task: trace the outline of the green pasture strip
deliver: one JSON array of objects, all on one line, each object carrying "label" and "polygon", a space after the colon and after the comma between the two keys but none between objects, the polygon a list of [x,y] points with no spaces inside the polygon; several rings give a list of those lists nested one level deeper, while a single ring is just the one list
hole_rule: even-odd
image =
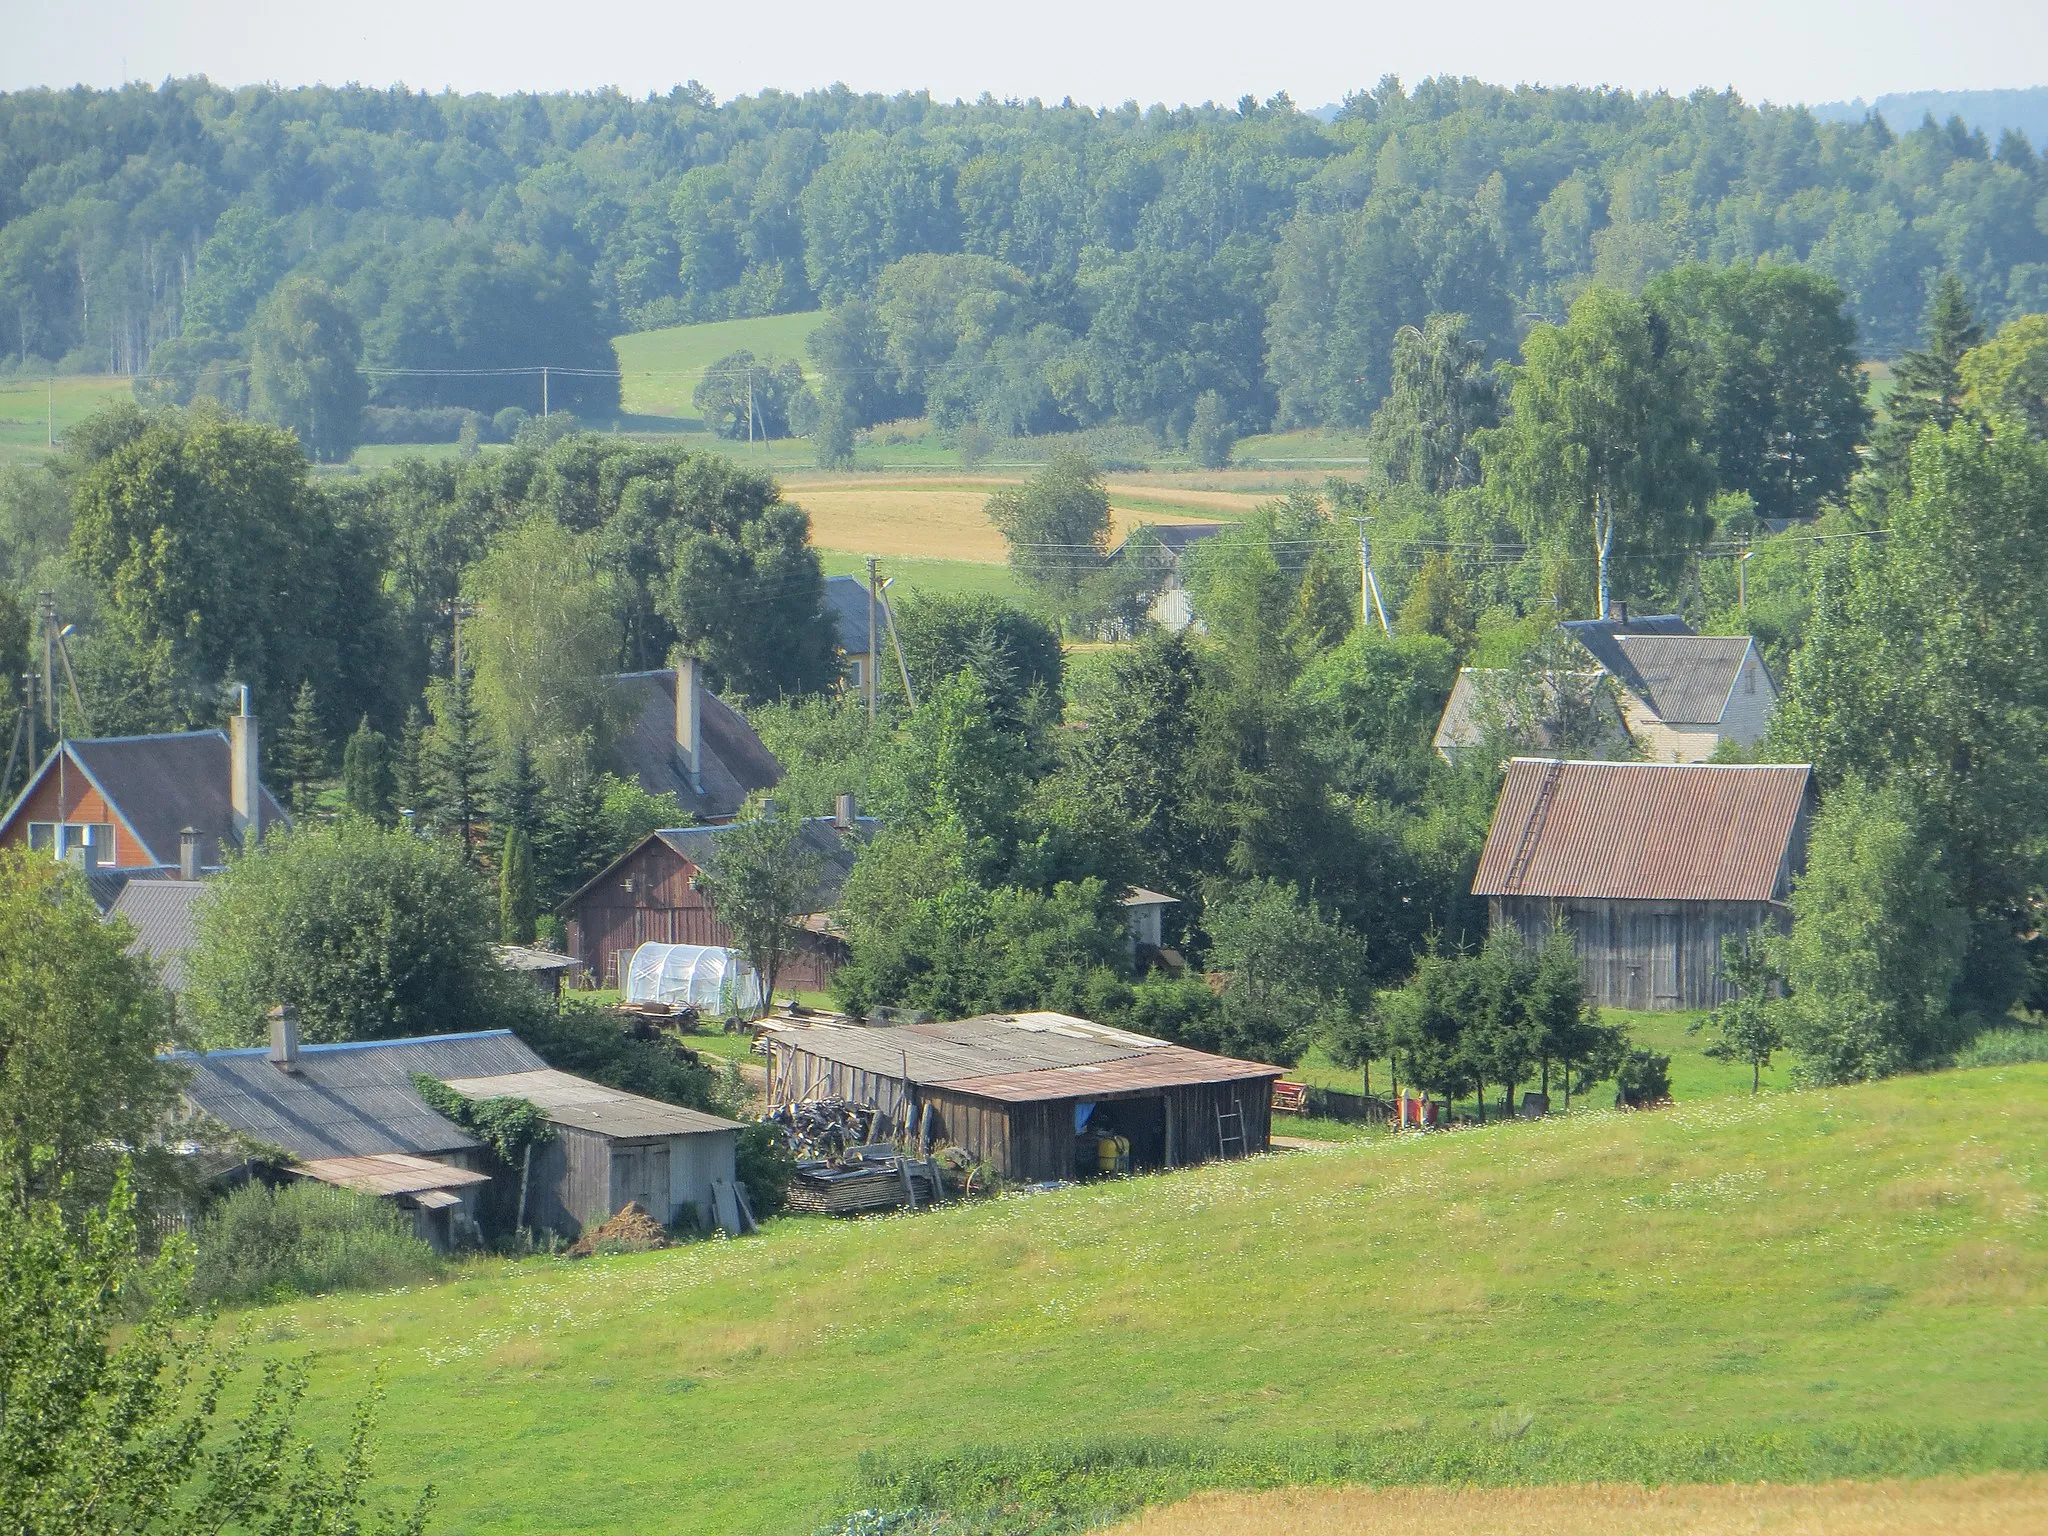
[{"label": "green pasture strip", "polygon": [[0,377],[0,463],[34,462],[48,456],[52,450],[48,441],[52,420],[59,448],[68,429],[109,404],[133,399],[131,379],[117,375],[60,376],[52,380],[30,376]]},{"label": "green pasture strip", "polygon": [[597,1261],[482,1262],[440,1287],[312,1300],[235,1316],[260,1350],[315,1356],[311,1426],[338,1443],[357,1397],[383,1373],[378,1475],[393,1489],[436,1483],[440,1529],[801,1533],[876,1501],[953,1510],[957,1529],[1062,1529],[1199,1487],[1325,1475],[1516,1480],[1862,1475],[2040,1466],[2048,1436],[2048,1233],[2042,1175],[2048,1144],[2048,1065],[1941,1073],[1851,1089],[1727,1097],[1641,1114],[1594,1113],[1429,1136],[1368,1136],[1344,1145],[865,1221],[775,1220],[761,1236]]},{"label": "green pasture strip", "polygon": [[761,358],[792,359],[809,368],[804,346],[809,336],[825,319],[822,310],[671,327],[617,336],[612,343],[620,371],[624,407],[629,412],[653,416],[696,417],[692,395],[705,372],[720,359],[742,348]]},{"label": "green pasture strip", "polygon": [[[1023,588],[1008,566],[980,562],[890,557],[881,562],[883,574],[895,577],[897,585],[891,589],[892,601],[904,591],[934,595],[959,596],[985,593],[1013,601],[1023,599]],[[865,560],[857,554],[822,549],[818,552],[827,575],[865,576]]]}]

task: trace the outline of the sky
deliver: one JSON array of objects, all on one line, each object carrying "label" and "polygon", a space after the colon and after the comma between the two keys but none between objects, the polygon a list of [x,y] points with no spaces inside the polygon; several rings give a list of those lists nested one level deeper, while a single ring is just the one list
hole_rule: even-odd
[{"label": "sky", "polygon": [[1284,91],[1305,108],[1333,102],[1391,72],[1408,81],[1443,72],[1503,83],[1604,85],[1680,92],[1731,85],[1752,101],[1817,103],[1907,90],[2015,87],[2048,83],[2048,2],[2036,0],[1697,0],[1681,6],[1650,0],[1401,0],[1239,0],[1039,0],[1027,5],[898,0],[703,4],[703,0],[545,0],[324,0],[0,0],[0,87],[98,85],[203,73],[220,84],[346,82],[500,92],[618,87],[636,96],[694,79],[724,99],[769,87],[797,91],[842,82],[860,91],[930,90],[936,97],[1073,98],[1082,104],[1225,102]]}]

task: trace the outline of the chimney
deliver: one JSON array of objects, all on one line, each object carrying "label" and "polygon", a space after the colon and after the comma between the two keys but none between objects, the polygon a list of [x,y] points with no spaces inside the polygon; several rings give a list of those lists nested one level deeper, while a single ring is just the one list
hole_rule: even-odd
[{"label": "chimney", "polygon": [[242,685],[238,689],[239,713],[230,720],[232,828],[236,837],[245,849],[252,847],[261,838],[260,807],[260,744],[257,720],[250,711],[248,686]]},{"label": "chimney", "polygon": [[269,1041],[268,1060],[282,1071],[296,1072],[299,1053],[299,1021],[296,1009],[288,1005],[280,1005],[269,1012]]},{"label": "chimney", "polygon": [[184,881],[196,881],[200,876],[200,835],[194,827],[187,826],[180,830],[179,869],[179,878]]},{"label": "chimney", "polygon": [[1607,616],[1609,620],[1622,623],[1627,623],[1629,618],[1626,600],[1618,599],[1611,599]]},{"label": "chimney", "polygon": [[842,792],[836,797],[835,824],[838,830],[844,832],[853,830],[857,824],[857,806],[855,794],[851,792]]},{"label": "chimney", "polygon": [[776,818],[779,808],[776,798],[772,796],[764,796],[760,803],[760,818],[765,821],[771,821]]},{"label": "chimney", "polygon": [[676,669],[676,713],[675,734],[678,753],[683,771],[693,794],[702,794],[702,751],[700,662],[693,656],[678,657]]}]

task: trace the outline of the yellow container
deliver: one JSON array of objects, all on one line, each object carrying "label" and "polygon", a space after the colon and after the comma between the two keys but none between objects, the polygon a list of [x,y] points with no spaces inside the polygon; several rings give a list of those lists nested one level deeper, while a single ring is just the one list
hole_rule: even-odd
[{"label": "yellow container", "polygon": [[1105,1174],[1113,1174],[1127,1166],[1130,1144],[1127,1138],[1115,1135],[1101,1137],[1098,1141],[1098,1171]]}]

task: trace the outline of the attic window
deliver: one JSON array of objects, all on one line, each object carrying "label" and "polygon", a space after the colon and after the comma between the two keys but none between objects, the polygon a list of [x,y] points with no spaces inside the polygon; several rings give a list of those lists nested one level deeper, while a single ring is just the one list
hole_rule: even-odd
[{"label": "attic window", "polygon": [[114,828],[110,823],[75,823],[31,822],[29,826],[29,845],[32,850],[49,853],[59,860],[75,856],[89,867],[111,866],[115,863]]}]

